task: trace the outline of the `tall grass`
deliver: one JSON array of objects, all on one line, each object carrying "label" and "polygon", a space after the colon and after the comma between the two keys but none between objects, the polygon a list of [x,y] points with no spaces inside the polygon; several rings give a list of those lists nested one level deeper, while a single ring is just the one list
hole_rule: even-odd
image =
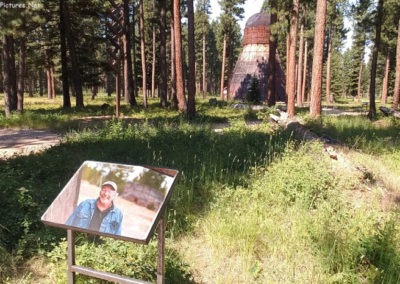
[{"label": "tall grass", "polygon": [[400,148],[400,135],[399,130],[400,122],[398,119],[389,117],[382,117],[375,122],[371,121],[364,116],[359,116],[351,117],[347,116],[331,117],[327,116],[322,118],[322,123],[318,124],[311,121],[308,124],[309,127],[320,135],[327,135],[344,143],[349,147],[361,150],[366,153],[381,154],[379,153],[391,152]]},{"label": "tall grass", "polygon": [[[178,122],[159,124],[155,126],[151,123],[131,123],[119,120],[111,120],[102,126],[82,131],[70,131],[61,145],[52,148],[43,153],[4,161],[0,161],[0,177],[4,182],[4,186],[0,189],[3,205],[0,209],[0,222],[1,226],[0,237],[1,245],[16,259],[22,263],[28,258],[39,254],[55,265],[63,267],[64,258],[60,254],[59,248],[62,244],[63,231],[44,227],[39,221],[39,217],[84,160],[96,160],[139,165],[154,165],[178,169],[180,173],[179,181],[172,195],[172,199],[168,207],[168,235],[172,240],[191,231],[197,220],[215,197],[215,192],[225,185],[247,185],[247,178],[252,168],[257,165],[264,165],[283,149],[285,136],[272,136],[261,127],[258,131],[250,130],[243,125],[238,125],[221,133],[214,132],[211,127]],[[169,251],[170,264],[167,268],[167,275],[174,274],[172,283],[188,277],[187,270],[175,252]],[[146,254],[144,262],[154,269],[154,259],[151,259],[152,254]],[[149,279],[146,275],[151,274],[147,268],[140,273],[138,278]],[[124,272],[128,275],[134,275],[128,272],[129,262],[125,259],[119,260],[126,264]],[[84,252],[82,261],[86,262],[93,257]],[[25,275],[26,281],[32,280],[34,276]],[[139,250],[126,245],[132,253]],[[58,257],[48,258],[49,253]],[[2,278],[9,276],[6,271]]]},{"label": "tall grass", "polygon": [[[93,116],[107,116],[106,120],[95,124],[82,123],[86,112],[76,110],[66,111],[52,105],[44,107],[39,104],[25,114],[0,119],[0,126],[30,126],[27,117],[36,122],[32,126],[42,125],[67,133],[63,143],[39,154],[0,161],[1,196],[0,219],[0,261],[0,281],[8,283],[52,283],[65,280],[65,231],[42,226],[38,219],[83,161],[93,160],[142,165],[155,165],[180,170],[180,176],[168,205],[166,282],[171,283],[397,283],[400,279],[398,269],[400,261],[398,210],[383,211],[381,204],[382,185],[393,184],[391,191],[399,190],[394,177],[398,172],[398,123],[386,118],[383,124],[373,124],[364,118],[324,118],[321,124],[308,124],[315,131],[336,138],[359,152],[346,151],[346,155],[352,158],[355,168],[366,167],[364,174],[356,174],[326,156],[320,143],[294,144],[286,133],[264,124],[251,128],[245,125],[249,112],[223,107],[209,107],[206,101],[198,103],[198,119],[189,123],[175,112],[159,108],[156,101],[150,104],[151,112],[123,106],[124,120],[112,120],[112,109],[102,109],[99,102],[86,101],[87,108]],[[94,243],[83,235],[79,235],[77,250],[79,263],[150,281],[155,281],[155,240],[144,246],[102,238]],[[223,123],[226,128],[221,132],[214,132],[211,123]],[[79,276],[78,283],[100,283],[95,280]]]},{"label": "tall grass", "polygon": [[187,236],[181,240],[182,250],[189,260],[193,255],[200,256],[200,260],[194,260],[195,266],[206,275],[213,275],[214,279],[208,278],[206,283],[396,283],[400,278],[400,274],[395,267],[399,264],[399,226],[393,219],[398,213],[389,214],[382,212],[378,206],[378,196],[374,195],[355,206],[348,199],[353,189],[352,185],[343,188],[342,176],[328,175],[333,169],[329,160],[323,153],[321,145],[306,145],[297,151],[289,150],[282,159],[274,162],[265,174],[254,176],[249,183],[248,188],[229,186],[222,191],[205,216],[199,222],[195,237]]}]

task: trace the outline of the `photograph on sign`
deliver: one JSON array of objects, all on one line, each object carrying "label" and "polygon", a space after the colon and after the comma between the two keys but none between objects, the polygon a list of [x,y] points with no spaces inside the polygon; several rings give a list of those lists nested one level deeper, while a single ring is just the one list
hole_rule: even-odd
[{"label": "photograph on sign", "polygon": [[152,235],[165,203],[169,199],[170,192],[178,173],[176,170],[161,168],[127,165],[94,161],[85,161],[42,216],[42,221],[46,224],[84,232],[147,243]]}]

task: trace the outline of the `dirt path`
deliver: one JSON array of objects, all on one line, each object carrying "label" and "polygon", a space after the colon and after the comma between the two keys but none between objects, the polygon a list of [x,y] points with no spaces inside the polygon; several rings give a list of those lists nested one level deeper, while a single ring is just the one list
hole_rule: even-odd
[{"label": "dirt path", "polygon": [[57,134],[50,132],[46,130],[24,129],[0,129],[0,159],[4,159],[19,155],[28,155],[32,153],[36,153],[49,148],[50,147],[59,144],[61,140],[61,136]]}]

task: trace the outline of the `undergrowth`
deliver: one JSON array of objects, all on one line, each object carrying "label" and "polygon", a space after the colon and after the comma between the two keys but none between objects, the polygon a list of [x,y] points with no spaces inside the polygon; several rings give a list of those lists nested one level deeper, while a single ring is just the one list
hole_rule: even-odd
[{"label": "undergrowth", "polygon": [[[215,275],[213,283],[237,282],[242,283],[397,283],[400,279],[400,274],[396,266],[400,265],[399,226],[395,220],[399,217],[397,212],[383,212],[376,203],[378,196],[360,203],[357,207],[348,200],[348,193],[354,191],[353,184],[344,183],[340,180],[345,177],[334,175],[330,160],[324,153],[320,144],[307,144],[298,149],[289,147],[282,158],[273,162],[264,173],[252,177],[247,188],[229,186],[219,191],[219,195],[206,215],[199,222],[195,236],[196,240],[190,236],[183,238],[178,246],[183,246],[182,252],[190,259],[190,255],[200,255],[202,259],[195,261],[196,267],[206,275]],[[209,255],[200,254],[200,251],[208,251]]]}]

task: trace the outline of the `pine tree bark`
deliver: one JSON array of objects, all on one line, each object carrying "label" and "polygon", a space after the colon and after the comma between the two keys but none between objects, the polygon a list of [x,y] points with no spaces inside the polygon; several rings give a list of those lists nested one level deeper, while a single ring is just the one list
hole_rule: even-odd
[{"label": "pine tree bark", "polygon": [[328,105],[332,103],[333,101],[331,97],[331,70],[332,52],[332,48],[333,34],[332,36],[333,31],[332,24],[329,29],[328,42],[328,48],[327,61],[326,66],[327,64],[326,75],[326,102]]},{"label": "pine tree bark", "polygon": [[384,0],[379,0],[378,2],[377,13],[375,23],[375,41],[373,50],[372,54],[371,71],[370,76],[369,99],[369,108],[368,116],[371,120],[376,117],[376,105],[375,100],[376,78],[376,74],[378,55],[379,50],[380,46],[381,36],[381,28],[382,16]]},{"label": "pine tree bark", "polygon": [[51,96],[53,99],[56,98],[55,85],[55,71],[54,64],[53,61],[50,67],[50,71],[51,85]]},{"label": "pine tree bark", "polygon": [[297,104],[298,106],[302,106],[304,101],[303,102],[303,98],[301,94],[302,87],[303,67],[303,63],[304,43],[304,25],[302,22],[300,30],[299,49],[298,63],[297,80],[297,89],[296,93],[297,97]]},{"label": "pine tree bark", "polygon": [[390,59],[389,55],[386,55],[385,66],[385,71],[383,80],[382,84],[381,99],[381,104],[386,104],[387,100],[388,90],[388,81],[390,66]]},{"label": "pine tree bark", "polygon": [[28,96],[32,98],[33,96],[33,89],[34,81],[31,74],[30,76],[29,74],[28,81]]},{"label": "pine tree bark", "polygon": [[[277,35],[271,35],[270,38],[269,48],[268,61],[268,75],[267,94],[267,98],[268,106],[272,106],[276,104],[276,96],[275,92],[276,80],[276,71],[275,73],[276,67],[275,69],[276,63],[276,49]],[[276,24],[277,17],[275,13],[272,13],[270,19],[271,23],[271,27],[275,22]]]},{"label": "pine tree bark", "polygon": [[144,23],[144,13],[143,0],[139,0],[139,25],[141,41],[141,46],[142,76],[142,86],[143,98],[144,108],[148,107],[147,86],[147,75],[145,46],[145,42]]},{"label": "pine tree bark", "polygon": [[[155,80],[156,74],[156,29],[154,21],[152,24],[152,58],[151,77],[151,97],[153,98],[157,95],[155,94],[156,84]],[[155,4],[155,0],[153,0],[153,10],[155,10],[156,9]]]},{"label": "pine tree bark", "polygon": [[189,118],[194,118],[196,113],[195,104],[195,96],[196,90],[195,83],[196,79],[195,72],[195,50],[194,27],[194,15],[193,0],[187,0],[188,18],[188,51],[189,59],[188,92],[187,114]]},{"label": "pine tree bark", "polygon": [[123,46],[124,80],[124,87],[125,101],[129,103],[131,107],[137,105],[135,96],[134,91],[134,86],[132,65],[131,50],[131,33],[129,17],[129,0],[124,0],[123,5],[123,31],[122,40]]},{"label": "pine tree bark", "polygon": [[39,96],[42,97],[43,95],[43,70],[41,67],[38,71],[39,88]]},{"label": "pine tree bark", "polygon": [[393,96],[392,108],[395,110],[399,110],[398,109],[400,94],[400,20],[399,18],[398,27],[397,43],[396,54],[395,80],[395,84]]},{"label": "pine tree bark", "polygon": [[309,102],[309,100],[308,96],[306,96],[307,75],[308,59],[308,43],[309,42],[305,41],[304,54],[304,62],[303,71],[302,88],[301,93],[302,101],[305,102]]},{"label": "pine tree bark", "polygon": [[59,16],[60,20],[59,24],[60,38],[61,65],[61,78],[62,82],[63,102],[63,108],[67,108],[67,109],[71,108],[71,103],[69,91],[69,85],[67,57],[67,45],[66,41],[65,22],[64,4],[64,0],[60,0],[59,3]]},{"label": "pine tree bark", "polygon": [[321,116],[321,108],[322,86],[323,48],[325,33],[325,22],[326,16],[327,0],[317,0],[316,17],[315,29],[314,38],[314,47],[313,58],[312,73],[311,90],[310,113],[311,118],[317,118]]},{"label": "pine tree bark", "polygon": [[71,64],[72,74],[72,79],[74,88],[76,103],[76,108],[84,108],[83,98],[82,81],[77,57],[76,52],[75,40],[71,30],[71,23],[70,21],[71,17],[69,11],[68,3],[64,1],[64,11],[65,19],[64,17],[65,27],[65,31],[69,52]]},{"label": "pine tree bark", "polygon": [[49,61],[47,67],[46,66],[47,84],[47,97],[50,99],[54,99],[55,97],[55,88],[54,69],[54,65],[52,61]]},{"label": "pine tree bark", "polygon": [[178,109],[178,102],[176,88],[177,79],[176,74],[176,67],[175,50],[175,46],[174,17],[171,17],[171,68],[171,87],[170,98],[173,110],[174,109]]},{"label": "pine tree bark", "polygon": [[17,109],[19,112],[23,112],[24,104],[24,97],[25,79],[25,75],[26,47],[26,40],[24,37],[20,42],[19,59],[18,65],[18,69],[17,96],[18,97],[17,104]]},{"label": "pine tree bark", "polygon": [[299,0],[293,0],[293,5],[291,13],[290,36],[290,41],[288,62],[287,79],[287,97],[288,95],[287,111],[289,118],[294,117],[295,113],[295,98],[296,76],[296,56],[297,34],[298,18],[299,4]]},{"label": "pine tree bark", "polygon": [[121,96],[120,92],[121,86],[120,87],[121,81],[121,79],[120,60],[117,59],[115,62],[115,103],[115,114],[116,118],[119,118],[120,116],[120,96]]},{"label": "pine tree bark", "polygon": [[206,77],[206,37],[205,33],[203,33],[202,38],[202,55],[203,59],[202,66],[202,89],[203,99],[207,98],[206,97],[207,88]]},{"label": "pine tree bark", "polygon": [[[227,37],[228,36],[224,35],[223,42],[223,50],[222,61],[221,74],[220,91],[220,96],[221,100],[227,99],[229,98],[225,98],[224,93],[224,87],[225,73],[226,55],[226,45]],[[228,97],[228,94],[227,95]]]},{"label": "pine tree bark", "polygon": [[16,72],[15,66],[14,43],[14,38],[10,35],[3,36],[2,61],[2,70],[3,80],[4,96],[5,112],[5,116],[8,117],[11,113],[13,111],[17,109],[17,95]]},{"label": "pine tree bark", "polygon": [[186,113],[187,109],[187,104],[186,100],[184,87],[183,70],[182,46],[181,29],[181,23],[180,4],[180,0],[173,0],[174,27],[175,49],[175,62],[176,72],[176,88],[178,103],[178,110],[182,113]]},{"label": "pine tree bark", "polygon": [[[155,84],[156,58],[156,32],[155,23],[153,23],[152,32],[152,59],[151,82],[151,97],[154,98],[155,96]],[[155,11],[155,3],[153,0],[153,8]]]},{"label": "pine tree bark", "polygon": [[361,59],[360,66],[360,67],[358,75],[357,92],[357,96],[358,100],[361,100],[363,95],[362,84],[362,79],[363,67],[363,63]]},{"label": "pine tree bark", "polygon": [[167,105],[167,98],[168,86],[167,82],[168,80],[166,54],[167,43],[166,42],[167,35],[166,34],[167,25],[166,16],[166,1],[160,1],[160,57],[160,85],[159,89],[160,95],[160,104],[164,109]]}]

